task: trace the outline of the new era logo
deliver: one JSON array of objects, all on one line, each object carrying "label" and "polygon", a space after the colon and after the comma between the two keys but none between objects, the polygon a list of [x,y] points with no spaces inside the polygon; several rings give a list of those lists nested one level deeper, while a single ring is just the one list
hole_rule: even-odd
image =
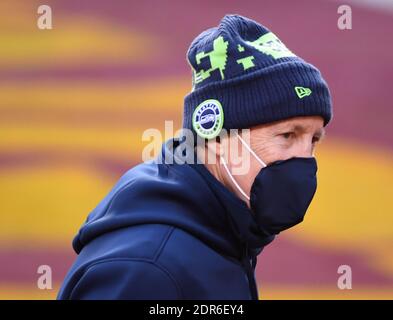
[{"label": "new era logo", "polygon": [[300,99],[307,96],[311,95],[312,92],[311,89],[303,87],[297,86],[294,88],[297,95]]}]

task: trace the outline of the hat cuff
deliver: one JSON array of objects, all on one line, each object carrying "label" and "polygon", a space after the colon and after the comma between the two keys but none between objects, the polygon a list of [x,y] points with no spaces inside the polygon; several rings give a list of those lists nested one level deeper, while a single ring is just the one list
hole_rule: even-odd
[{"label": "hat cuff", "polygon": [[[328,87],[317,68],[308,63],[290,61],[278,64],[230,79],[208,84],[197,89],[185,96],[184,101],[183,128],[192,129],[192,116],[195,109],[199,104],[208,99],[216,99],[221,103],[224,113],[224,123],[223,128],[230,129],[241,129],[298,116],[307,116],[320,115],[324,120],[325,127],[332,118],[331,98]],[[303,87],[311,90],[311,94],[300,98],[296,93],[295,87]]]}]

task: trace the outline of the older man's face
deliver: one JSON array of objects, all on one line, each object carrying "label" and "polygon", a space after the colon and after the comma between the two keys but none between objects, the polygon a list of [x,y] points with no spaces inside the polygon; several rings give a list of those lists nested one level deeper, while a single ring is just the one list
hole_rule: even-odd
[{"label": "older man's face", "polygon": [[[323,119],[319,116],[307,116],[303,117],[296,117],[272,123],[261,125],[251,128],[250,133],[250,145],[254,152],[268,165],[273,162],[279,160],[285,160],[294,157],[312,157],[317,144],[323,137],[325,133],[323,125]],[[252,156],[250,158],[250,169],[246,174],[236,176],[236,180],[245,192],[249,194],[253,182],[256,176],[263,166]],[[241,198],[246,201],[236,188],[234,188],[230,180],[227,179],[225,173],[222,174],[225,180],[225,185]],[[232,137],[229,139],[236,139],[236,137]]]},{"label": "older man's face", "polygon": [[319,116],[306,116],[304,117],[297,117],[268,124],[258,126],[251,128],[251,146],[255,153],[263,159],[266,164],[279,160],[284,160],[293,157],[312,157],[317,143],[322,139],[325,133],[323,125],[323,119]]}]

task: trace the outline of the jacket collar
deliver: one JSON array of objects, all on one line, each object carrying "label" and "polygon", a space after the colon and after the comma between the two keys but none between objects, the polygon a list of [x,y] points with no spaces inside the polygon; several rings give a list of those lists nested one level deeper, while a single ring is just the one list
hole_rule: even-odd
[{"label": "jacket collar", "polygon": [[[237,241],[237,247],[240,247],[243,253],[252,257],[257,255],[262,251],[265,246],[274,240],[274,236],[266,236],[259,228],[253,213],[248,207],[246,203],[240,199],[211,174],[204,164],[198,163],[195,152],[193,158],[193,163],[180,164],[176,166],[186,166],[196,171],[202,178],[206,184],[206,189],[197,191],[208,194],[213,197],[216,203],[216,207],[220,212],[215,213],[225,215],[229,228],[225,228]],[[174,150],[181,144],[179,139],[175,138],[167,141],[166,145],[171,144]]]}]

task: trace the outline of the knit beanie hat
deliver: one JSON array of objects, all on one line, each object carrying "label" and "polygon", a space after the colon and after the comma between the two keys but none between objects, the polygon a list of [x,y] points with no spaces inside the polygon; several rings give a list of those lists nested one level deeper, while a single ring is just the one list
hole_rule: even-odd
[{"label": "knit beanie hat", "polygon": [[290,51],[278,37],[268,29],[260,24],[248,18],[234,14],[224,16],[218,27],[208,29],[195,38],[187,52],[187,59],[192,69],[192,90],[184,99],[183,128],[191,129],[200,136],[208,139],[213,138],[219,134],[222,128],[231,129],[240,129],[297,116],[305,116],[318,115],[323,117],[325,127],[332,118],[332,104],[328,87],[319,70]]}]

